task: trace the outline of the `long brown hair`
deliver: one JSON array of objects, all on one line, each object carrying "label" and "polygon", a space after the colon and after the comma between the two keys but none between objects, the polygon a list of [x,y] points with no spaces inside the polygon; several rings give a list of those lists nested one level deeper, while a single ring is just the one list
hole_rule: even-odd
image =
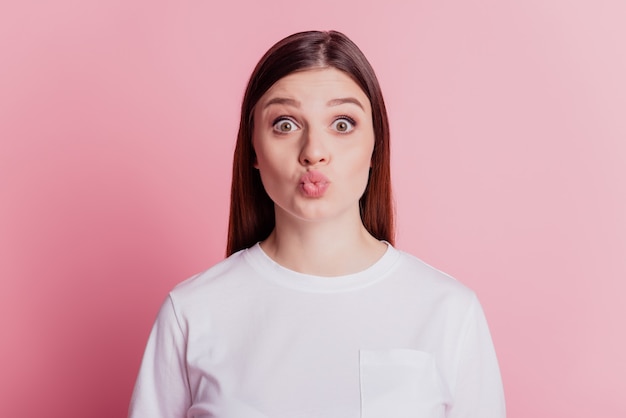
[{"label": "long brown hair", "polygon": [[308,31],[294,34],[283,39],[268,50],[256,66],[247,85],[242,104],[239,130],[234,154],[227,250],[227,256],[267,238],[275,226],[274,204],[265,191],[258,170],[254,168],[255,152],[252,143],[254,106],[273,84],[290,73],[311,68],[332,67],[344,72],[356,82],[370,100],[375,140],[370,175],[367,187],[359,202],[362,221],[366,229],[377,239],[394,243],[394,215],[391,191],[390,171],[389,124],[382,93],[373,69],[362,52],[348,37],[338,31]]}]

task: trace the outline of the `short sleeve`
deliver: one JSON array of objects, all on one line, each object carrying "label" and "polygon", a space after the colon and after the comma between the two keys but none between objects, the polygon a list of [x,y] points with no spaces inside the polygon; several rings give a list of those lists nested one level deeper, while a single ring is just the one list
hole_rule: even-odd
[{"label": "short sleeve", "polygon": [[457,377],[453,388],[453,402],[446,416],[452,418],[505,418],[506,414],[503,388],[497,359],[492,340],[484,314],[478,299],[474,296],[465,319],[465,324],[458,353]]},{"label": "short sleeve", "polygon": [[186,339],[177,318],[171,296],[166,299],[159,312],[151,332],[145,351],[129,408],[129,418],[181,418],[186,417],[191,401],[188,377],[186,369],[185,358]]}]

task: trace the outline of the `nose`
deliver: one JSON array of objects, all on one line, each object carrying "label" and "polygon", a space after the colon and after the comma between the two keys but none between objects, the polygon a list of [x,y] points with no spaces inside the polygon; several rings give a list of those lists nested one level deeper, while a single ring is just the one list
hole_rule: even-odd
[{"label": "nose", "polygon": [[323,137],[323,134],[319,132],[316,133],[309,129],[303,131],[302,146],[299,158],[301,164],[307,166],[311,166],[328,163],[329,159],[329,153]]}]

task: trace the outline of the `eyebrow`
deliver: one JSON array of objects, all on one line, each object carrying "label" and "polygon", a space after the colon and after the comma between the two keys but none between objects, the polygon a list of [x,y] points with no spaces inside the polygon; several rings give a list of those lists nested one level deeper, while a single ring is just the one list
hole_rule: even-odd
[{"label": "eyebrow", "polygon": [[[301,104],[298,100],[282,97],[276,97],[269,100],[262,108],[266,108],[270,106],[275,104],[279,104],[286,105],[294,107],[299,108]],[[364,107],[361,102],[357,99],[353,97],[344,97],[330,100],[327,104],[329,106],[337,106],[343,104],[350,103],[356,105],[364,111]]]},{"label": "eyebrow", "polygon": [[300,102],[294,99],[281,97],[277,97],[270,99],[263,107],[264,109],[272,105],[276,104],[280,104],[287,105],[298,108],[300,107]]},{"label": "eyebrow", "polygon": [[355,104],[363,110],[364,110],[364,107],[361,102],[357,99],[353,97],[344,97],[346,98],[342,98],[334,99],[328,102],[329,107],[330,106],[336,106],[347,103]]}]

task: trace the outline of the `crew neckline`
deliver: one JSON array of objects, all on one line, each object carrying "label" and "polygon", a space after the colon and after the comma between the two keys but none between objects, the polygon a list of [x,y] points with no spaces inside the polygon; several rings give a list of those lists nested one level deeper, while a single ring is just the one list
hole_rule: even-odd
[{"label": "crew neckline", "polygon": [[303,291],[327,293],[350,291],[369,286],[383,279],[398,260],[401,253],[388,242],[383,241],[387,246],[385,253],[372,265],[364,270],[352,274],[336,276],[318,276],[298,272],[282,266],[268,256],[258,243],[244,251],[243,256],[247,263],[262,277],[282,287]]}]

